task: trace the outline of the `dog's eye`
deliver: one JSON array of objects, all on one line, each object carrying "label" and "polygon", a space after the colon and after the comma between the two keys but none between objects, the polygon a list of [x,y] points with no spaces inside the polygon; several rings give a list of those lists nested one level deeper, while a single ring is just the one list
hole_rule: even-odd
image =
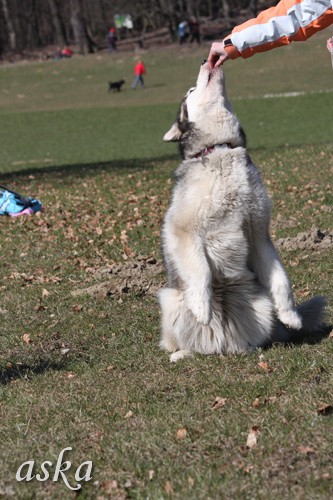
[{"label": "dog's eye", "polygon": [[193,92],[196,88],[197,87],[194,87],[190,89],[189,88],[188,95]]}]

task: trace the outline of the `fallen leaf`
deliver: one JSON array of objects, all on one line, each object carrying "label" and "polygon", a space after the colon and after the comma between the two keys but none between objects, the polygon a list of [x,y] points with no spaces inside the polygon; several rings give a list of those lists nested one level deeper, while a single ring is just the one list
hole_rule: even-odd
[{"label": "fallen leaf", "polygon": [[176,436],[178,440],[183,439],[187,436],[187,430],[185,428],[182,428],[178,429]]},{"label": "fallen leaf", "polygon": [[308,288],[305,288],[299,291],[299,295],[303,296],[301,297],[306,297],[310,295],[311,292],[310,291]]},{"label": "fallen leaf", "polygon": [[299,448],[297,449],[301,452],[300,453],[307,455],[316,454],[315,450],[313,448],[306,446],[301,445],[297,447]]},{"label": "fallen leaf", "polygon": [[193,487],[195,482],[193,478],[192,477],[188,477],[188,485],[191,487]]},{"label": "fallen leaf", "polygon": [[34,308],[35,311],[37,312],[42,311],[47,309],[41,302],[40,300],[39,304],[37,304]]},{"label": "fallen leaf", "polygon": [[256,397],[252,403],[252,407],[254,408],[258,408],[260,405],[260,401],[259,397]]},{"label": "fallen leaf", "polygon": [[83,306],[78,304],[76,306],[75,304],[72,308],[73,311],[76,312],[81,312],[83,310]]},{"label": "fallen leaf", "polygon": [[171,482],[168,480],[167,480],[164,485],[164,489],[167,494],[167,495],[172,496],[173,494],[173,488]]},{"label": "fallen leaf", "polygon": [[217,409],[222,408],[226,403],[228,398],[216,397],[214,402],[212,406],[212,409]]},{"label": "fallen leaf", "polygon": [[332,330],[329,335],[330,336],[328,337],[333,339],[333,330]]},{"label": "fallen leaf", "polygon": [[30,344],[32,342],[30,338],[29,334],[24,334],[22,337],[23,342],[27,343],[25,344]]},{"label": "fallen leaf", "polygon": [[233,465],[239,469],[240,469],[240,470],[244,468],[244,463],[240,460],[235,460],[232,462],[232,466]]},{"label": "fallen leaf", "polygon": [[267,372],[272,372],[273,370],[273,368],[266,363],[268,362],[260,361],[258,364],[259,367],[263,370]]},{"label": "fallen leaf", "polygon": [[327,416],[333,414],[333,406],[328,404],[324,404],[319,408],[317,410],[318,415]]},{"label": "fallen leaf", "polygon": [[264,400],[265,404],[273,403],[277,401],[278,397],[276,396],[269,396],[271,397],[266,397]]},{"label": "fallen leaf", "polygon": [[131,410],[127,412],[124,418],[130,418],[134,415],[133,410],[132,412]]},{"label": "fallen leaf", "polygon": [[42,298],[47,298],[49,296],[49,292],[45,289],[42,289]]},{"label": "fallen leaf", "polygon": [[149,470],[148,473],[148,477],[150,481],[152,480],[155,474],[155,471],[153,470]]},{"label": "fallen leaf", "polygon": [[110,480],[103,482],[101,486],[103,491],[108,494],[113,494],[115,489],[118,489],[118,482],[115,480]]},{"label": "fallen leaf", "polygon": [[257,443],[259,431],[259,427],[257,426],[253,426],[250,431],[247,438],[246,447],[250,449],[252,449],[257,446]]}]

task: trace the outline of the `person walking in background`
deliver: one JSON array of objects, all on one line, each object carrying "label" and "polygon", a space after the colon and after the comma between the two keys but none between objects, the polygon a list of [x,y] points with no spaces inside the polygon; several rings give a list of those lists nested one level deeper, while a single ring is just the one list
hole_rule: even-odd
[{"label": "person walking in background", "polygon": [[111,27],[107,35],[109,46],[109,52],[112,52],[116,50],[117,48],[117,43],[116,45],[117,40],[115,28],[113,27]]},{"label": "person walking in background", "polygon": [[146,74],[146,70],[143,62],[140,57],[134,67],[135,78],[132,84],[133,91],[140,82],[142,88],[144,88],[144,82],[143,75]]},{"label": "person walking in background", "polygon": [[196,41],[199,45],[200,43],[200,27],[198,19],[197,19],[194,17],[192,17],[189,24],[190,33],[191,37],[190,42],[192,45],[193,41]]},{"label": "person walking in background", "polygon": [[183,21],[179,23],[178,28],[178,36],[180,44],[181,45],[186,42],[187,36],[188,36],[187,27],[187,22],[185,21]]},{"label": "person walking in background", "polygon": [[[208,59],[211,68],[219,66],[229,59],[235,59],[239,57],[247,58],[259,52],[267,51],[277,47],[289,44],[293,41],[305,41],[315,33],[333,24],[333,0],[282,0],[275,6],[263,11],[255,18],[235,27],[230,34],[220,42],[213,42],[210,51]],[[330,51],[331,46],[327,41],[327,47]]]}]

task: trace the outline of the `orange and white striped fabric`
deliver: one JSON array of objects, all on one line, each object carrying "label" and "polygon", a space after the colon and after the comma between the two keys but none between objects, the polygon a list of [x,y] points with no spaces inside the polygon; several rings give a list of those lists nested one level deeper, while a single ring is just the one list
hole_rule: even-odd
[{"label": "orange and white striped fabric", "polygon": [[256,53],[266,51],[279,46],[289,44],[293,41],[302,41],[307,39],[315,33],[333,24],[333,0],[319,0],[315,1],[307,0],[282,0],[275,6],[261,12],[258,17],[250,20],[234,28],[231,34],[224,39],[225,49],[232,60],[239,57],[247,58]]}]

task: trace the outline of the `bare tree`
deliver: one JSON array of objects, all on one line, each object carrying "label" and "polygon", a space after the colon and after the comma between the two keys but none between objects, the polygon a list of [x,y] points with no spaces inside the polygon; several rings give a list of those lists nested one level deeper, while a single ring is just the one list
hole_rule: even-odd
[{"label": "bare tree", "polygon": [[9,42],[9,46],[10,50],[15,51],[17,48],[17,41],[16,34],[14,28],[9,11],[8,7],[7,0],[1,0],[5,20],[8,33]]},{"label": "bare tree", "polygon": [[63,30],[61,21],[59,15],[58,8],[56,3],[55,0],[48,0],[49,7],[51,12],[52,22],[52,23],[54,27],[55,35],[57,44],[62,46],[66,44],[66,42]]},{"label": "bare tree", "polygon": [[229,0],[221,0],[222,6],[222,10],[224,17],[228,20],[230,17],[230,4]]},{"label": "bare tree", "polygon": [[[0,0],[0,51],[4,52],[28,49],[44,48],[52,44],[63,45],[70,42],[76,45],[81,54],[94,51],[97,46],[105,46],[105,37],[108,30],[114,23],[114,15],[119,14],[130,14],[135,28],[130,32],[137,36],[147,32],[167,27],[172,35],[176,35],[178,23],[186,17],[194,16],[198,18],[213,17],[218,13],[222,13],[230,28],[236,23],[232,19],[242,8],[242,18],[247,9],[248,17],[256,16],[258,9],[258,5],[264,5],[256,0],[208,0],[204,2],[200,0]],[[271,5],[276,2],[267,0],[265,6]],[[118,34],[122,35],[126,31],[120,30]]]},{"label": "bare tree", "polygon": [[258,0],[250,0],[249,3],[249,7],[251,11],[253,16],[256,17],[258,13]]},{"label": "bare tree", "polygon": [[71,23],[73,30],[75,42],[79,48],[80,54],[85,55],[89,50],[89,46],[88,42],[87,33],[83,17],[81,0],[70,0],[71,19]]}]

